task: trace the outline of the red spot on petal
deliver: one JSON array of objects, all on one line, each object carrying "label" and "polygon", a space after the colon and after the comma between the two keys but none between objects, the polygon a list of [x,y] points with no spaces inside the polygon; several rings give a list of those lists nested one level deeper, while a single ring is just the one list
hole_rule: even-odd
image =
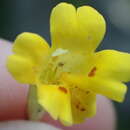
[{"label": "red spot on petal", "polygon": [[76,108],[79,109],[79,104],[78,105],[77,103]]},{"label": "red spot on petal", "polygon": [[79,109],[82,111],[86,111],[86,109],[84,108]]},{"label": "red spot on petal", "polygon": [[66,88],[62,87],[59,87],[59,90],[65,93],[67,93],[68,92]]},{"label": "red spot on petal", "polygon": [[78,101],[75,105],[77,109],[81,110],[80,109],[80,102]]},{"label": "red spot on petal", "polygon": [[86,91],[86,94],[89,94],[90,92],[91,91]]},{"label": "red spot on petal", "polygon": [[88,75],[89,77],[93,77],[94,76],[97,69],[95,66],[89,73]]}]

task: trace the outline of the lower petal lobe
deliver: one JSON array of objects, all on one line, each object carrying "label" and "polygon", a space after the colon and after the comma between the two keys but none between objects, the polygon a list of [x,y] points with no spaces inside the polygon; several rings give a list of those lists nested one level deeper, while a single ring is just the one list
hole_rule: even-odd
[{"label": "lower petal lobe", "polygon": [[126,82],[130,81],[130,54],[128,53],[121,52],[113,50],[105,50],[95,53],[95,59],[94,57],[95,62],[94,64],[96,68],[97,68],[96,76],[98,76],[102,78],[107,78],[118,81]]},{"label": "lower petal lobe", "polygon": [[73,120],[75,124],[79,123],[84,122],[87,117],[93,117],[96,113],[96,97],[95,93],[92,93],[94,92],[88,90],[86,91],[85,91],[81,89],[79,88],[81,87],[75,87],[77,88],[73,88],[71,91],[71,100],[72,108]]},{"label": "lower petal lobe", "polygon": [[8,57],[7,65],[8,69],[8,70],[12,75],[15,79],[21,83],[28,83],[32,84],[35,83],[36,77],[35,66],[31,60],[18,55],[12,55]]},{"label": "lower petal lobe", "polygon": [[23,56],[23,57],[31,59],[35,64],[37,64],[41,63],[43,58],[45,57],[43,56],[47,54],[49,50],[49,46],[47,42],[40,36],[34,33],[25,32],[17,36],[15,42],[14,40],[13,48],[13,52],[16,54]]},{"label": "lower petal lobe", "polygon": [[55,120],[60,119],[61,122],[66,125],[72,125],[72,120],[71,103],[70,94],[69,90],[65,87],[61,85],[62,86],[58,85],[60,86],[52,85],[40,85],[42,86],[37,86],[38,94],[38,101],[41,106],[52,116]]},{"label": "lower petal lobe", "polygon": [[105,50],[95,53],[94,61],[91,69],[88,75],[88,85],[91,90],[97,93],[99,93],[108,97],[114,100],[121,102],[123,101],[127,90],[126,85],[123,83],[130,81],[130,54],[113,50]]},{"label": "lower petal lobe", "polygon": [[36,80],[36,76],[38,72],[40,67],[43,63],[45,58],[47,55],[49,50],[49,46],[48,45],[44,39],[38,35],[33,33],[29,33],[25,32],[27,33],[23,33],[19,35],[18,35],[13,45],[13,50],[14,54],[10,56],[9,57],[7,61],[7,66],[8,70],[12,75],[15,79],[21,83],[25,83],[34,84]]}]

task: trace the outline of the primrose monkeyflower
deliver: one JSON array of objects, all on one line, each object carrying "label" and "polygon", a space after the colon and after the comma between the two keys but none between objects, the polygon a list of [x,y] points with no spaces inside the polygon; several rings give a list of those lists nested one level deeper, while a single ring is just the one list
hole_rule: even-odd
[{"label": "primrose monkeyflower", "polygon": [[29,118],[32,120],[37,118],[38,120],[40,114],[38,113],[45,111],[49,113],[53,119],[60,120],[63,124],[67,125],[71,125],[76,124],[83,122],[86,118],[93,117],[96,113],[96,94],[100,94],[106,96],[111,99],[119,102],[123,102],[127,89],[126,85],[123,83],[130,81],[130,54],[117,51],[113,50],[106,50],[95,52],[96,48],[102,40],[104,36],[106,30],[106,26],[105,21],[102,15],[93,8],[89,6],[83,6],[76,9],[73,5],[65,3],[61,3],[52,9],[50,20],[50,28],[52,44],[51,48],[44,39],[40,36],[36,34],[32,33],[25,32],[17,36],[16,40],[14,41],[13,48],[14,54],[8,57],[7,66],[8,70],[12,75],[18,82],[31,85],[30,86],[28,106]]}]

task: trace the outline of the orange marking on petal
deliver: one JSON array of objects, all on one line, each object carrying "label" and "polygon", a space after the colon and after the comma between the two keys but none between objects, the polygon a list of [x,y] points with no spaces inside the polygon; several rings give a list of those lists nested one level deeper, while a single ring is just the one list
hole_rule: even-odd
[{"label": "orange marking on petal", "polygon": [[82,111],[86,111],[86,109],[84,108],[79,109]]},{"label": "orange marking on petal", "polygon": [[59,90],[65,93],[67,93],[68,92],[66,88],[62,87],[59,87]]},{"label": "orange marking on petal", "polygon": [[90,92],[91,91],[86,91],[86,94],[89,94]]},{"label": "orange marking on petal", "polygon": [[97,69],[95,66],[89,73],[88,75],[89,77],[93,77],[94,76]]},{"label": "orange marking on petal", "polygon": [[79,105],[77,103],[76,108],[79,109]]}]

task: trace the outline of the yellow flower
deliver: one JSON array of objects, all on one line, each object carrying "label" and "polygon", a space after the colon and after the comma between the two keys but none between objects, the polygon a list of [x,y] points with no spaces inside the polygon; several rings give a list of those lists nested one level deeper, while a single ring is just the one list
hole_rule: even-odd
[{"label": "yellow flower", "polygon": [[[7,66],[9,71],[15,79],[21,83],[25,83],[31,85],[34,91],[31,91],[31,97],[34,104],[38,105],[50,114],[55,120],[59,119],[62,123],[66,125],[70,125],[83,122],[86,118],[94,116],[96,112],[96,94],[101,94],[110,98],[116,101],[123,102],[126,91],[126,85],[123,83],[130,81],[130,54],[117,51],[113,50],[104,50],[99,52],[95,52],[95,50],[103,38],[105,33],[106,27],[105,21],[102,15],[90,6],[82,6],[76,10],[74,6],[70,4],[64,3],[59,3],[52,11],[50,21],[50,28],[52,43],[51,48],[43,38],[36,34],[26,32],[19,35],[16,39],[13,45],[13,50],[14,54],[8,57]],[[38,107],[28,109],[30,110],[35,109],[34,111],[38,111]],[[35,113],[31,113],[36,117]]]}]

